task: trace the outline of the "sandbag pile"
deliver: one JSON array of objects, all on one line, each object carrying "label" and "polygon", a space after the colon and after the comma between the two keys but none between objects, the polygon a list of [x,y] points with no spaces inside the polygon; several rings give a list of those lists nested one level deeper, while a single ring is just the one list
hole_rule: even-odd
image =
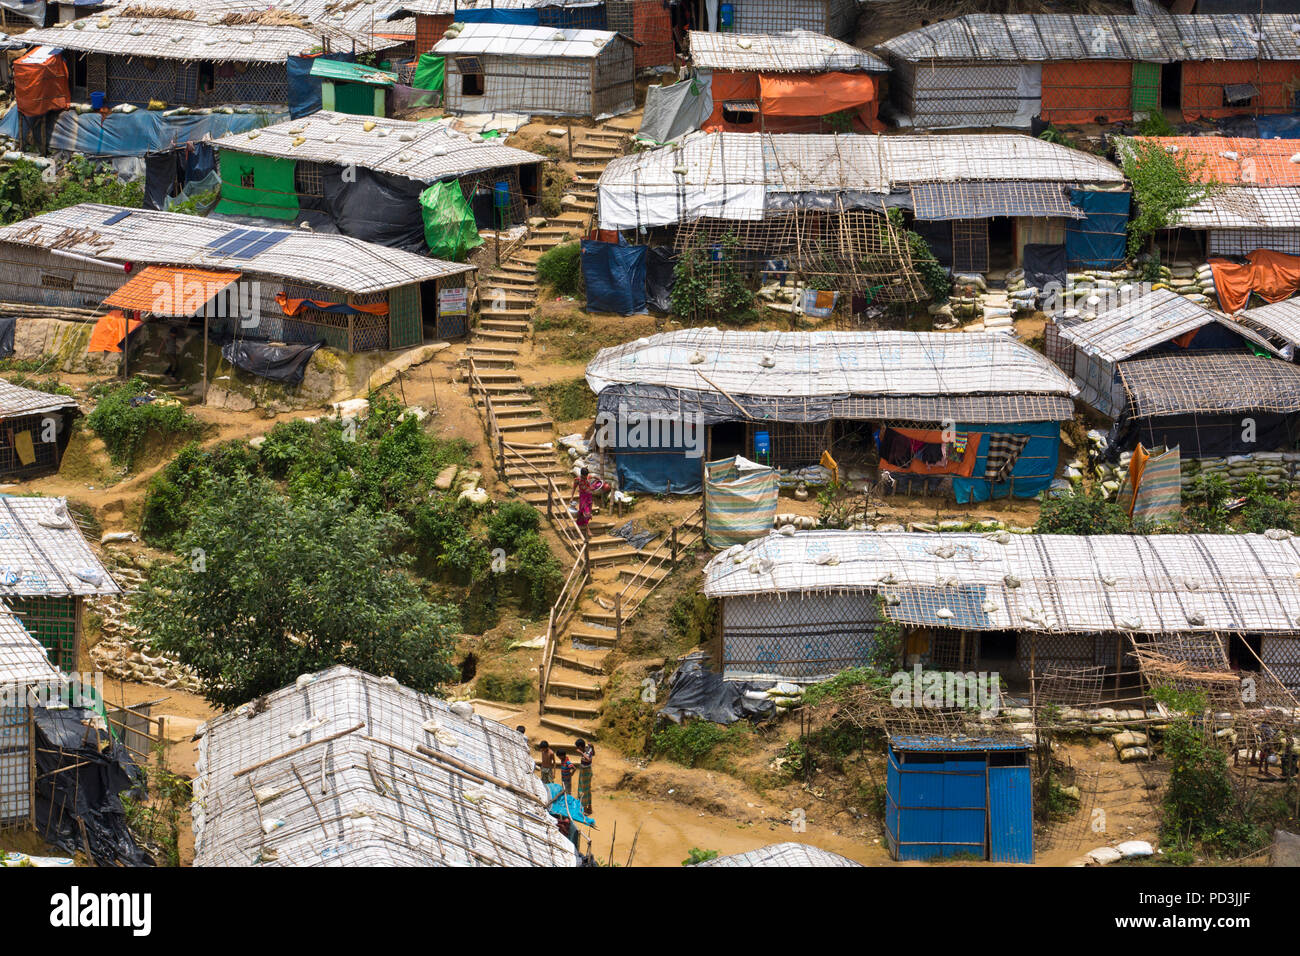
[{"label": "sandbag pile", "polygon": [[1272,451],[1205,459],[1184,459],[1181,464],[1184,485],[1201,475],[1217,475],[1225,480],[1234,491],[1241,489],[1248,479],[1261,478],[1270,490],[1282,490],[1300,476],[1300,452],[1284,452]]},{"label": "sandbag pile", "polygon": [[829,469],[820,465],[811,465],[796,469],[777,469],[779,487],[783,490],[796,488],[800,484],[811,487],[821,487],[828,486],[832,480],[832,475]]}]

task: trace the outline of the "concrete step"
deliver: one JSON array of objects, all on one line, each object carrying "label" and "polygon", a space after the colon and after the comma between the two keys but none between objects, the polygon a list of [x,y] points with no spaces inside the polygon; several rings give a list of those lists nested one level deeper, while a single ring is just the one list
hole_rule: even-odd
[{"label": "concrete step", "polygon": [[542,418],[519,422],[498,422],[498,429],[503,432],[509,432],[532,431],[541,430],[553,427],[554,422],[547,418]]},{"label": "concrete step", "polygon": [[480,327],[474,331],[475,339],[484,339],[501,342],[514,342],[518,343],[523,341],[525,337],[525,333],[514,331],[505,331],[489,328],[484,328]]}]

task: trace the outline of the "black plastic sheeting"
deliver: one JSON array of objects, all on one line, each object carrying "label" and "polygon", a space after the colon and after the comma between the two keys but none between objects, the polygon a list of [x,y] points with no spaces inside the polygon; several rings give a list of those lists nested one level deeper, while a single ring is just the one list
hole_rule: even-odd
[{"label": "black plastic sheeting", "polygon": [[36,781],[34,809],[36,829],[46,841],[70,853],[87,852],[97,865],[153,866],[155,861],[137,844],[129,830],[120,797],[124,793],[139,799],[145,795],[144,774],[131,758],[127,749],[107,732],[86,725],[98,716],[84,707],[53,709],[33,708]]},{"label": "black plastic sheeting", "polygon": [[666,314],[671,312],[671,292],[673,284],[674,270],[677,258],[670,247],[659,247],[651,246],[647,255],[645,285],[647,306],[652,312]]},{"label": "black plastic sheeting", "polygon": [[1057,290],[1064,290],[1067,276],[1065,244],[1026,244],[1023,249],[1023,266],[1025,273],[1025,282],[1027,287],[1035,287],[1041,291],[1054,284]]},{"label": "black plastic sheeting", "polygon": [[770,681],[725,681],[721,675],[704,669],[705,654],[697,653],[686,656],[668,682],[669,698],[658,714],[676,723],[680,723],[687,718],[700,718],[722,724],[729,724],[742,719],[764,720],[775,716],[775,705],[771,699],[756,700],[745,696],[747,691],[765,690],[776,685]]},{"label": "black plastic sheeting", "polygon": [[16,317],[2,317],[0,321],[0,358],[6,358],[14,355],[14,339],[16,323]]},{"label": "black plastic sheeting", "polygon": [[255,375],[274,381],[297,385],[303,381],[306,367],[315,351],[321,347],[324,341],[303,345],[273,345],[235,339],[222,346],[222,357],[234,366]]},{"label": "black plastic sheeting", "polygon": [[327,213],[341,233],[366,241],[419,254],[427,254],[422,211],[418,196],[428,185],[419,182],[359,167],[325,167],[321,176],[324,198],[310,207]]}]

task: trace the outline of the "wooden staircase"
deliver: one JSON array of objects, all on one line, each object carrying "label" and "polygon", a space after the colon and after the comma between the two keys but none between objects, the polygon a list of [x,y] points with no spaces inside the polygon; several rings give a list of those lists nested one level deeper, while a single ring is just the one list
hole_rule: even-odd
[{"label": "wooden staircase", "polygon": [[524,387],[515,365],[529,332],[537,298],[536,260],[548,249],[587,234],[596,205],[596,185],[607,161],[622,155],[633,127],[616,119],[603,128],[579,131],[572,156],[579,164],[559,214],[537,228],[480,282],[480,317],[460,365],[490,439],[497,470],[513,493],[544,512],[575,560],[550,616],[539,680],[540,723],[553,730],[590,739],[597,737],[605,680],[605,659],[618,643],[625,623],[678,561],[690,553],[702,538],[702,517],[698,511],[646,554],[610,532],[615,522],[607,516],[592,517],[586,540],[568,509],[571,469],[555,444],[554,423]]}]

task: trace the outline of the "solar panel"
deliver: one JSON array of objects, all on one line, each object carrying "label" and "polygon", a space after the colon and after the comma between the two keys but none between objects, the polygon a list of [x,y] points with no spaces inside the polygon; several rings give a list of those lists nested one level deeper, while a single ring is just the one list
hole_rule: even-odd
[{"label": "solar panel", "polygon": [[132,210],[123,210],[114,214],[104,221],[102,225],[113,225],[123,220],[131,215]]},{"label": "solar panel", "polygon": [[249,259],[272,247],[285,239],[289,233],[282,231],[275,231],[248,229],[236,229],[209,244],[206,248],[220,255],[231,258]]}]

